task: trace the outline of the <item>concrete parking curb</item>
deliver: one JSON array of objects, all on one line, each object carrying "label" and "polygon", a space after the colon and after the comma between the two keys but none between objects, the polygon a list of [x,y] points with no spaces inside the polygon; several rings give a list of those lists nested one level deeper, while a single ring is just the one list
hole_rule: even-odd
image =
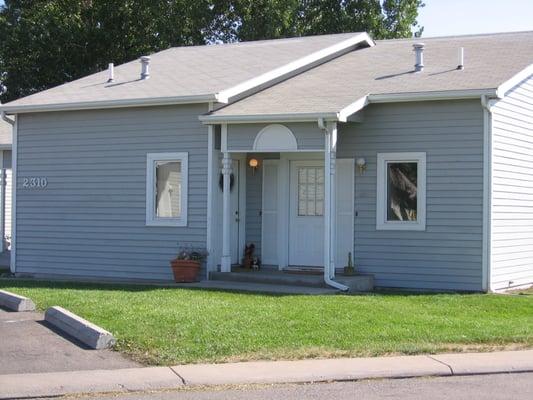
[{"label": "concrete parking curb", "polygon": [[111,333],[96,325],[59,306],[55,306],[46,310],[45,315],[45,321],[49,323],[58,329],[68,334],[93,349],[97,350],[112,347],[115,343],[115,338]]},{"label": "concrete parking curb", "polygon": [[383,378],[403,378],[433,376],[474,375],[478,374],[499,373],[533,372],[533,350],[487,353],[467,353],[414,356],[283,361],[249,362],[222,364],[184,365],[169,367],[140,368],[111,370],[81,371],[14,375],[0,375],[0,399],[20,397],[55,396],[82,393],[112,392],[174,389],[208,385],[270,384],[322,382]]},{"label": "concrete parking curb", "polygon": [[10,310],[18,312],[35,311],[35,304],[31,299],[12,293],[0,289],[0,306],[4,307]]}]

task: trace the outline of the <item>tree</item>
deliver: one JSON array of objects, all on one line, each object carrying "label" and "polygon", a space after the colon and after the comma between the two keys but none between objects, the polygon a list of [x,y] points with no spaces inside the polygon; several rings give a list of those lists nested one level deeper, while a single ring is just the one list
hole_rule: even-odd
[{"label": "tree", "polygon": [[356,31],[368,31],[375,39],[409,37],[417,24],[418,9],[424,5],[420,0],[186,0],[36,0],[7,0],[0,8],[0,71],[6,75],[2,79],[9,90],[0,100],[7,101],[43,90],[106,68],[109,62],[120,64],[150,53],[174,46],[275,38]]}]

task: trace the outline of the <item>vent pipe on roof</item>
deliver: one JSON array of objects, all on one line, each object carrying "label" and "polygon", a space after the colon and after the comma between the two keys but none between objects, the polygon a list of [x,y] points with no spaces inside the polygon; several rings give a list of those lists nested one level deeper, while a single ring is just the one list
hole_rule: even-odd
[{"label": "vent pipe on roof", "polygon": [[107,83],[111,83],[114,82],[114,65],[113,63],[109,63],[108,66],[108,79]]},{"label": "vent pipe on roof", "polygon": [[423,56],[423,52],[425,44],[423,43],[416,43],[414,44],[413,45],[413,50],[415,53],[415,72],[422,72],[424,68]]},{"label": "vent pipe on roof", "polygon": [[464,68],[464,49],[462,46],[460,49],[459,47],[458,58],[458,63],[457,70],[463,70]]},{"label": "vent pipe on roof", "polygon": [[149,78],[150,77],[150,73],[149,69],[151,57],[149,56],[143,56],[140,58],[141,66],[142,64],[141,75],[141,79],[144,80]]}]

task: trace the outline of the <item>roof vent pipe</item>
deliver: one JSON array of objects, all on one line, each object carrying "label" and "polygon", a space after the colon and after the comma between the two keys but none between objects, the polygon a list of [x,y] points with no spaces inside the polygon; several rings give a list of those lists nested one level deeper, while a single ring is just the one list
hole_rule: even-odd
[{"label": "roof vent pipe", "polygon": [[113,63],[109,63],[108,66],[108,79],[107,83],[111,83],[114,82],[114,65]]},{"label": "roof vent pipe", "polygon": [[464,49],[465,48],[461,47],[458,52],[458,63],[457,70],[463,70],[464,68]]},{"label": "roof vent pipe", "polygon": [[414,44],[413,45],[413,50],[415,53],[415,72],[422,72],[424,68],[423,56],[423,52],[425,44],[423,43],[416,43]]},{"label": "roof vent pipe", "polygon": [[143,56],[140,58],[141,66],[142,64],[141,75],[141,79],[144,80],[149,78],[150,76],[150,72],[149,68],[151,57],[149,56]]}]

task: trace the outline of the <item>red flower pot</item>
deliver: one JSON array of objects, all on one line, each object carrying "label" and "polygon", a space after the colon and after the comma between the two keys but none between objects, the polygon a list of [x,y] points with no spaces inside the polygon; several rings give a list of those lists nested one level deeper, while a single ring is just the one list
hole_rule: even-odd
[{"label": "red flower pot", "polygon": [[198,281],[198,276],[200,268],[200,262],[192,260],[183,260],[174,259],[170,263],[173,273],[175,282],[194,282]]}]

